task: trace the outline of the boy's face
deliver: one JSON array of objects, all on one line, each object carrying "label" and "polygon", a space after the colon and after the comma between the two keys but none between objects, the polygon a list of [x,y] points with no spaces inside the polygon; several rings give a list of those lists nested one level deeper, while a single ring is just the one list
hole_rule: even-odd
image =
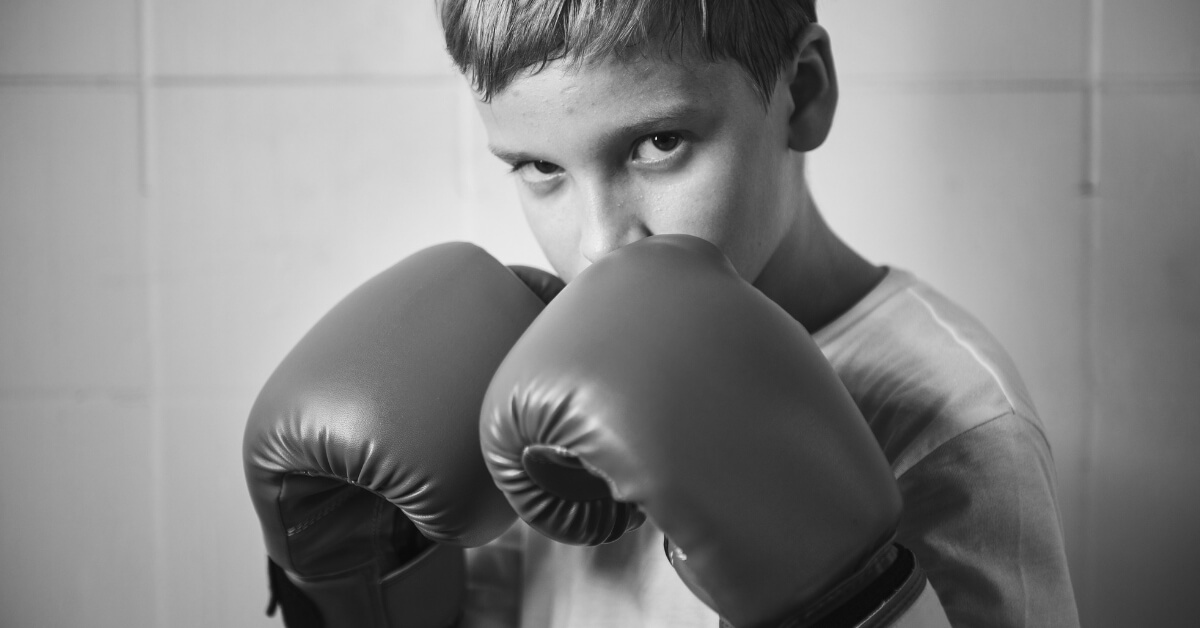
[{"label": "boy's face", "polygon": [[788,149],[788,120],[792,106],[786,83],[780,80],[765,111],[746,74],[733,61],[676,63],[650,57],[628,61],[608,60],[579,67],[556,61],[537,73],[521,76],[488,103],[478,103],[492,151],[513,167],[521,201],[533,233],[556,271],[568,281],[597,258],[623,245],[653,234],[683,233],[701,237],[719,246],[746,280],[755,280],[792,224],[797,196],[803,192],[803,178],[797,174],[803,155]]}]

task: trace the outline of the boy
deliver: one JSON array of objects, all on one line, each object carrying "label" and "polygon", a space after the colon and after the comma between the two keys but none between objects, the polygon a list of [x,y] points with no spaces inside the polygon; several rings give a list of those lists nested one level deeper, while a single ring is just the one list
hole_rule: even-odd
[{"label": "boy", "polygon": [[[561,293],[562,280],[537,269],[505,267],[475,246],[449,242],[412,255],[355,290],[311,329],[271,376],[250,413],[242,449],[247,479],[268,548],[272,593],[290,627],[503,626],[716,626],[715,608],[746,625],[887,625],[920,617],[957,626],[1075,626],[1078,622],[1062,541],[1050,453],[1039,418],[1010,359],[978,322],[909,273],[868,263],[828,229],[807,190],[804,155],[825,141],[837,104],[837,82],[828,40],[809,0],[444,0],[441,10],[449,51],[475,89],[492,152],[511,165],[528,222],[556,272],[578,288]],[[556,543],[529,526],[574,542],[612,541],[592,548]],[[644,512],[608,499],[613,488]],[[511,504],[531,525],[514,525]],[[531,447],[524,434],[552,437]]]},{"label": "boy", "polygon": [[[1078,625],[1064,551],[1050,453],[1039,418],[1009,358],[977,321],[907,272],[872,265],[828,229],[808,191],[804,176],[805,153],[821,145],[829,131],[837,104],[837,82],[827,33],[816,22],[813,2],[780,2],[444,0],[441,9],[448,50],[476,91],[491,150],[512,167],[527,220],[554,269],[567,282],[610,251],[651,235],[683,232],[716,243],[741,275],[807,327],[861,409],[892,468],[906,504],[896,540],[917,555],[953,626]],[[559,545],[521,526],[471,556],[469,620],[534,626],[715,625],[716,616],[685,588],[662,555],[662,535],[649,524],[611,544],[588,548]]]}]

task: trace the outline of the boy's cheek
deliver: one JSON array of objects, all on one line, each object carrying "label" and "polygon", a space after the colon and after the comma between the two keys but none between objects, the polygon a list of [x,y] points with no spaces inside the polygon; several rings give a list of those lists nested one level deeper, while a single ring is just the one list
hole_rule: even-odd
[{"label": "boy's cheek", "polygon": [[527,224],[543,253],[553,268],[554,272],[567,282],[582,270],[582,258],[577,254],[578,242],[578,231],[571,223],[568,213],[564,211],[556,211],[555,208],[530,204],[522,197],[522,206]]}]

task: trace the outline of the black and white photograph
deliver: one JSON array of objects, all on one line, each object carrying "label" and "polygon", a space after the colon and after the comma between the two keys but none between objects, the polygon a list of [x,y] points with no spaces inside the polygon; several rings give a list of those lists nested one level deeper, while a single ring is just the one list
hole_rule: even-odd
[{"label": "black and white photograph", "polygon": [[0,0],[0,612],[0,628],[1102,628],[1198,626],[1200,538],[1200,1],[1166,0]]}]

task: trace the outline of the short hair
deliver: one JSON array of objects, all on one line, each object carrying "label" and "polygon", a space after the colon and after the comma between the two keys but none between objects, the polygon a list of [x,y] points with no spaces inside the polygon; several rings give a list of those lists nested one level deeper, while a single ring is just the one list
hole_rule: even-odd
[{"label": "short hair", "polygon": [[697,51],[708,61],[733,60],[745,70],[764,105],[769,101],[778,75],[795,54],[798,34],[816,19],[815,0],[438,0],[447,49],[453,60],[485,102],[504,90],[518,75],[530,70],[537,72],[553,61],[565,60],[581,64],[609,57],[624,58],[631,54],[660,54],[676,60],[687,50]]}]

